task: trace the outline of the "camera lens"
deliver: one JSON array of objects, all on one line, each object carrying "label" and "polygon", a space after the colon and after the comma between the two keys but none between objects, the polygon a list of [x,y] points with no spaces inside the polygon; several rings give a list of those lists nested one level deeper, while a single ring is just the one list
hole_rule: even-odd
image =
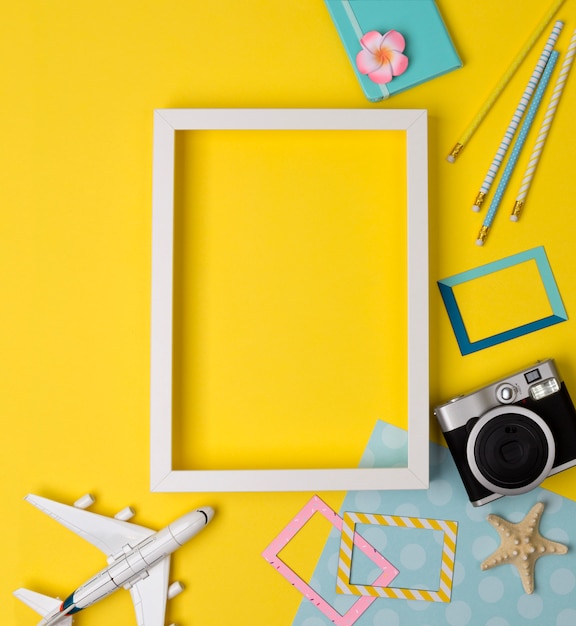
[{"label": "camera lens", "polygon": [[494,409],[483,416],[471,430],[467,450],[468,460],[471,470],[478,481],[488,489],[496,493],[509,494],[519,494],[534,488],[548,476],[554,460],[555,448],[553,436],[548,426],[538,415],[522,407],[510,406]]}]

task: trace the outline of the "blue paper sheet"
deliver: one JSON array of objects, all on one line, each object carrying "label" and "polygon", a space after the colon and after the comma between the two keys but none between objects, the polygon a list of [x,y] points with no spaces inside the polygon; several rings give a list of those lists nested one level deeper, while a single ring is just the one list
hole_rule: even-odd
[{"label": "blue paper sheet", "polygon": [[[439,603],[378,598],[355,623],[360,626],[516,626],[520,623],[551,626],[574,626],[576,622],[576,550],[573,538],[576,533],[576,503],[540,487],[522,496],[505,497],[477,509],[470,504],[450,454],[445,447],[431,443],[431,481],[429,491],[390,491],[348,492],[339,514],[347,511],[366,512],[455,520],[459,523],[451,603]],[[539,530],[544,537],[569,545],[569,554],[544,556],[537,561],[535,571],[535,592],[530,595],[524,593],[516,568],[511,565],[504,565],[482,572],[479,564],[501,544],[496,530],[485,520],[489,513],[494,513],[516,523],[522,519],[538,500],[546,504]],[[336,531],[329,536],[311,581],[311,586],[343,614],[358,597],[336,594],[335,583],[341,534]],[[406,464],[405,432],[380,421],[376,426],[362,460],[362,467],[380,464],[397,465]],[[419,568],[428,579],[433,578],[438,562],[437,554],[407,544],[406,549],[395,552],[396,567],[414,575]],[[332,623],[309,602],[303,599],[292,626],[328,626]],[[374,544],[378,542],[378,528],[374,527],[366,538]],[[386,556],[385,545],[381,553]]]}]

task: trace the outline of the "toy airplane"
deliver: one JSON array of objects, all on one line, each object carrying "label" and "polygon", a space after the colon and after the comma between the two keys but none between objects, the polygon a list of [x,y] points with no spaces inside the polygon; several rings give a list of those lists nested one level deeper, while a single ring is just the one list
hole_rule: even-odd
[{"label": "toy airplane", "polygon": [[122,587],[130,590],[136,613],[138,626],[164,626],[167,597],[172,597],[183,589],[179,582],[168,587],[170,555],[204,528],[212,519],[214,512],[209,506],[187,513],[159,532],[119,519],[100,515],[33,495],[27,495],[26,500],[103,551],[107,555],[108,566],[96,574],[63,601],[25,589],[19,589],[13,593],[43,617],[37,626],[71,626],[74,614],[92,605]]}]

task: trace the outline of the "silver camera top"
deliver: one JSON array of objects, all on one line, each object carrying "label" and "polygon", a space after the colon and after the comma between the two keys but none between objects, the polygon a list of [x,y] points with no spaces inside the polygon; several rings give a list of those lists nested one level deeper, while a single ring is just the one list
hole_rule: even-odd
[{"label": "silver camera top", "polygon": [[489,410],[502,405],[516,403],[525,398],[531,398],[537,400],[559,390],[561,381],[553,360],[547,359],[536,363],[532,366],[514,374],[502,378],[486,386],[466,394],[453,398],[446,403],[435,408],[434,412],[444,433],[465,425],[472,418],[481,416]]}]

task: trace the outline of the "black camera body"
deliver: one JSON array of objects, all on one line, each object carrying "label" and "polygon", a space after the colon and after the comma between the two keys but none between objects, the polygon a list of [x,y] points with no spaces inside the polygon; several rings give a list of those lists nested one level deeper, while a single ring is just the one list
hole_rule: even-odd
[{"label": "black camera body", "polygon": [[477,507],[506,495],[519,495],[536,487],[547,477],[576,465],[576,410],[565,385],[560,378],[553,359],[548,359],[468,394],[457,397],[438,407],[434,411],[472,504]]}]

